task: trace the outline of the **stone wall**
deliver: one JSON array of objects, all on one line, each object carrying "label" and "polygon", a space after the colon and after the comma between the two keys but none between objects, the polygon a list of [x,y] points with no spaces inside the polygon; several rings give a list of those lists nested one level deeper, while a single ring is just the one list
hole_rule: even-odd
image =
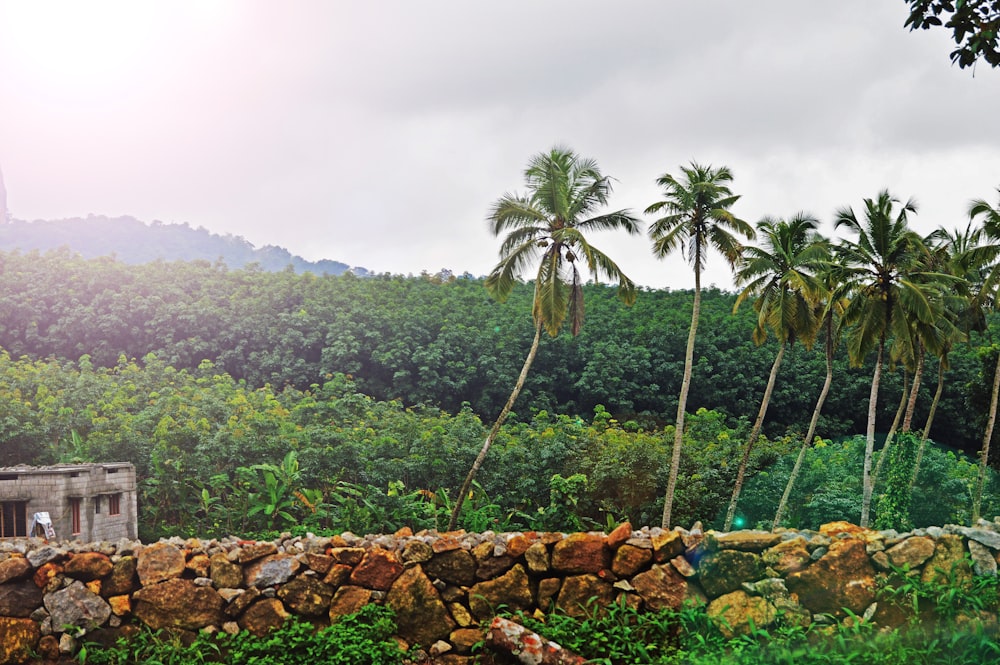
[{"label": "stone wall", "polygon": [[765,626],[780,616],[802,623],[835,621],[852,613],[882,625],[896,625],[906,620],[906,608],[875,601],[877,580],[895,565],[930,581],[951,570],[958,580],[997,573],[1000,527],[983,521],[976,529],[956,526],[923,529],[904,534],[866,530],[846,523],[827,524],[818,531],[703,533],[699,529],[666,531],[622,525],[610,533],[412,533],[359,537],[348,533],[332,538],[284,538],[274,542],[177,539],[146,545],[125,539],[115,543],[47,543],[37,540],[0,541],[0,664],[24,662],[29,649],[52,661],[76,649],[78,640],[111,641],[145,623],[153,628],[265,632],[295,614],[322,626],[373,601],[395,609],[402,642],[422,645],[436,663],[462,664],[500,606],[508,610],[547,611],[553,606],[575,615],[621,601],[641,609],[676,608],[688,600],[707,604],[710,615],[727,619],[723,629],[736,634],[750,625]]}]

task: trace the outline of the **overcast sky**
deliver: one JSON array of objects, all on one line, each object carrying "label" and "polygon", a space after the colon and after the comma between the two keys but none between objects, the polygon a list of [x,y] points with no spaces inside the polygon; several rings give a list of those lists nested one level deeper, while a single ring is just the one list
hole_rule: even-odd
[{"label": "overcast sky", "polygon": [[[561,143],[592,159],[618,181],[610,206],[640,211],[661,197],[654,178],[693,161],[732,168],[739,216],[753,222],[765,215],[788,217],[803,209],[819,217],[830,234],[835,208],[854,206],[886,187],[898,198],[918,200],[917,231],[964,225],[968,200],[983,197],[996,205],[1000,178],[1000,71],[981,65],[975,72],[951,66],[947,32],[904,30],[907,6],[903,0],[623,1],[312,1],[38,2],[0,0],[0,158],[14,218],[55,219],[93,214],[182,223],[244,238],[257,246],[276,244],[312,260],[328,258],[380,272],[454,271],[485,275],[496,261],[499,244],[483,221],[490,204],[506,191],[522,191],[523,169],[531,155]],[[625,239],[603,234],[594,238],[638,283],[655,288],[692,288],[692,269],[678,256],[654,260],[646,237]],[[731,289],[727,268],[716,254],[705,282]]]}]

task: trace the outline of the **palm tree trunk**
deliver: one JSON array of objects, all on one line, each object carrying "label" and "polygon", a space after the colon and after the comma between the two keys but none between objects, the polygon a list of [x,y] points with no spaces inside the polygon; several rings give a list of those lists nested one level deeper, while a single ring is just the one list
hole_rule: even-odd
[{"label": "palm tree trunk", "polygon": [[772,526],[772,530],[778,527],[782,518],[795,482],[800,471],[803,460],[808,447],[812,445],[823,405],[831,387],[833,375],[833,356],[832,319],[828,319],[827,328],[826,351],[826,377],[812,415],[808,431],[804,439],[795,463],[791,471],[789,479],[778,506]]},{"label": "palm tree trunk", "polygon": [[910,396],[902,426],[902,432],[909,432],[911,429],[911,425],[920,386],[922,374],[924,369],[925,351],[922,343],[918,343],[918,351],[917,364],[910,390]]},{"label": "palm tree trunk", "polygon": [[685,412],[692,374],[694,347],[700,311],[700,271],[696,266],[695,271],[695,286],[692,310],[692,316],[686,348],[684,373],[679,397],[671,462],[671,467],[669,473],[661,525],[663,529],[670,529],[672,505],[679,471],[681,451],[683,440]]},{"label": "palm tree trunk", "polygon": [[536,321],[534,338],[528,354],[512,392],[490,431],[468,474],[455,498],[454,506],[448,524],[448,531],[456,529],[459,516],[466,496],[478,471],[482,465],[491,446],[499,431],[509,414],[523,387],[530,367],[537,353],[540,341],[542,328],[542,320]]},{"label": "palm tree trunk", "polygon": [[785,344],[781,342],[779,350],[774,360],[756,420],[745,445],[738,470],[733,492],[722,531],[729,531],[732,525],[739,497],[745,477],[746,468],[748,464],[751,452],[759,437],[765,416],[774,387],[778,371],[782,361],[785,349]]},{"label": "palm tree trunk", "polygon": [[997,413],[998,401],[998,392],[1000,392],[1000,356],[999,354],[993,382],[991,402],[989,415],[980,456],[980,467],[973,501],[972,520],[973,525],[980,517],[981,505],[991,441]]},{"label": "palm tree trunk", "polygon": [[939,362],[937,388],[931,405],[918,449],[913,471],[910,480],[910,489],[911,493],[916,483],[925,447],[934,418],[938,404],[943,393],[943,385],[945,361],[943,357]]},{"label": "palm tree trunk", "polygon": [[874,449],[876,410],[879,385],[881,374],[885,342],[883,337],[880,342],[870,394],[866,438],[865,456],[863,466],[863,498],[860,522],[860,526],[867,528],[869,524],[869,516],[873,487],[873,483],[871,471],[871,465]]},{"label": "palm tree trunk", "polygon": [[880,455],[876,463],[874,472],[872,478],[873,487],[876,487],[885,461],[888,457],[894,437],[899,425],[910,395],[909,386],[908,374],[904,367],[903,388],[901,395],[901,399],[894,417],[893,422],[887,435]]}]

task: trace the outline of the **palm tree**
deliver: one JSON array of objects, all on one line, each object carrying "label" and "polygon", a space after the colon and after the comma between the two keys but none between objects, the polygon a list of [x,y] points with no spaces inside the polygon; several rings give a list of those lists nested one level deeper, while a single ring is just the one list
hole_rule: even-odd
[{"label": "palm tree", "polygon": [[908,213],[916,213],[916,203],[911,199],[896,210],[897,200],[885,189],[875,199],[864,199],[865,210],[863,219],[859,219],[851,208],[839,209],[836,214],[835,229],[845,228],[857,235],[856,239],[843,239],[836,249],[845,263],[845,277],[851,288],[852,297],[843,317],[852,327],[848,335],[848,353],[852,362],[858,367],[873,348],[877,353],[869,400],[865,454],[863,466],[863,493],[861,526],[868,527],[872,490],[871,464],[874,450],[876,408],[886,348],[890,337],[908,335],[911,322],[931,323],[934,315],[931,290],[918,274],[924,251],[921,237],[908,228]]},{"label": "palm tree", "polygon": [[799,340],[811,348],[818,331],[817,303],[823,292],[822,282],[815,276],[828,252],[825,241],[816,235],[817,219],[799,212],[789,221],[766,218],[757,223],[757,231],[763,240],[763,246],[745,248],[743,264],[735,275],[736,285],[745,285],[733,307],[734,314],[746,299],[753,297],[757,320],[752,336],[754,343],[758,345],[765,343],[769,330],[773,332],[779,344],[756,419],[744,447],[723,529],[727,531],[731,528],[751,452],[759,437],[763,423],[786,347]]},{"label": "palm tree", "polygon": [[[983,219],[982,234],[988,242],[976,252],[977,258],[988,269],[980,289],[980,299],[984,304],[989,301],[995,309],[997,302],[996,292],[1000,277],[1000,261],[996,261],[1000,254],[1000,204],[995,208],[981,198],[970,202],[969,213],[970,219],[975,220],[978,216]],[[979,471],[973,500],[972,523],[979,519],[991,443],[997,414],[998,400],[1000,396],[1000,354],[998,358],[992,386],[990,407],[985,430],[982,448],[980,452]]]},{"label": "palm tree", "polygon": [[555,338],[569,316],[572,335],[578,334],[584,321],[583,283],[577,266],[582,260],[595,278],[603,276],[618,283],[618,296],[629,305],[635,300],[636,286],[610,258],[586,240],[585,232],[620,229],[630,234],[639,233],[641,223],[630,211],[624,210],[587,217],[606,204],[612,189],[611,178],[603,176],[594,160],[582,158],[567,148],[559,146],[532,158],[524,172],[527,194],[505,194],[493,206],[488,217],[491,232],[497,236],[506,233],[500,249],[500,260],[487,277],[485,285],[490,294],[502,302],[508,297],[522,272],[537,259],[532,312],[535,333],[529,352],[510,396],[493,425],[456,498],[448,528],[454,530],[467,493],[493,442],[519,395],[538,349],[542,329]]},{"label": "palm tree", "polygon": [[753,240],[755,232],[751,225],[733,215],[730,209],[740,197],[733,194],[729,187],[733,177],[731,171],[724,166],[717,169],[692,162],[689,167],[681,167],[682,175],[680,180],[668,173],[657,179],[657,184],[664,189],[664,199],[649,206],[645,212],[649,214],[666,213],[653,222],[649,230],[655,257],[664,258],[678,248],[693,266],[695,282],[692,316],[685,356],[685,365],[678,405],[671,464],[665,496],[662,524],[663,528],[668,528],[671,520],[671,511],[680,464],[686,403],[691,381],[694,346],[700,309],[701,287],[701,276],[710,247],[722,254],[733,270],[741,258],[743,246],[734,233]]},{"label": "palm tree", "polygon": [[811,418],[809,426],[776,511],[772,529],[779,526],[802,465],[807,449],[813,444],[820,415],[831,386],[833,377],[833,355],[842,330],[842,316],[848,302],[845,296],[846,287],[840,279],[842,267],[835,264],[830,260],[819,269],[818,276],[824,287],[823,301],[819,304],[824,332],[824,352],[826,364],[826,375]]}]

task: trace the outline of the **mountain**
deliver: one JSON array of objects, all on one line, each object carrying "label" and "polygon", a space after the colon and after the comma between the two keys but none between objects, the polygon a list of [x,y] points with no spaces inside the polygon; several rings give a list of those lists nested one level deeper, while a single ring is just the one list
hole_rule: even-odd
[{"label": "mountain", "polygon": [[256,262],[264,271],[275,272],[291,266],[297,272],[338,275],[350,270],[361,276],[369,274],[364,268],[353,268],[339,261],[325,260],[310,262],[280,247],[269,245],[257,248],[240,236],[214,234],[201,227],[196,229],[187,224],[168,224],[157,221],[147,224],[128,216],[114,218],[90,215],[86,218],[28,221],[12,219],[7,223],[0,224],[0,250],[29,252],[35,249],[42,252],[64,246],[86,258],[114,255],[120,261],[131,264],[143,264],[160,259],[168,261],[221,260],[230,268],[239,268]]}]

